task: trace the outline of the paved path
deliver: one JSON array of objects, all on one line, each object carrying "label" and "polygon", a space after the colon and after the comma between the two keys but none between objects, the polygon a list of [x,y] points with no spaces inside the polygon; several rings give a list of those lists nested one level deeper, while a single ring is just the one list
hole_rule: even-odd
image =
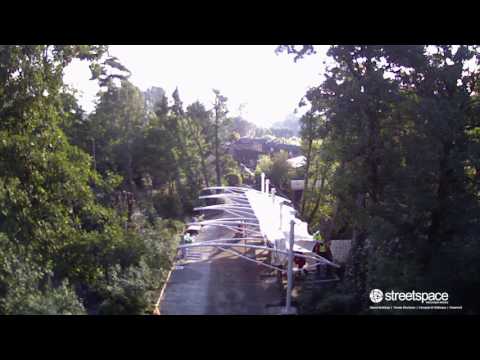
[{"label": "paved path", "polygon": [[[179,262],[171,275],[160,304],[160,311],[162,315],[200,315],[204,314],[213,315],[229,314],[238,315],[261,315],[271,313],[271,306],[280,304],[283,297],[281,288],[273,272],[267,268],[230,254],[209,248],[193,248],[188,250],[187,261],[184,265]],[[232,232],[215,227],[207,227],[199,236],[197,240],[230,237]],[[250,250],[245,254],[261,259],[264,254]]]}]

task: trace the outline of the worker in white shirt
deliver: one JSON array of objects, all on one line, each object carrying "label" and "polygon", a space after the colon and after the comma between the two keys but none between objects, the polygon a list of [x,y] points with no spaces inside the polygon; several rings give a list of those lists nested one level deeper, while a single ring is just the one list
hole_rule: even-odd
[{"label": "worker in white shirt", "polygon": [[[189,244],[193,242],[193,239],[189,232],[185,232],[182,236],[181,243],[181,245],[188,244]],[[182,258],[185,259],[187,255],[187,248],[182,248]]]}]

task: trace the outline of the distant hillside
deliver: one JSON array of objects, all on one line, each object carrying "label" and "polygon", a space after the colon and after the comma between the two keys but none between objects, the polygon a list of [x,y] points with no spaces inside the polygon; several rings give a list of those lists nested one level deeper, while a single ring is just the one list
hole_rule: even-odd
[{"label": "distant hillside", "polygon": [[275,122],[271,127],[273,134],[280,133],[276,136],[298,136],[300,129],[300,122],[298,117],[293,114],[289,114],[283,121]]},{"label": "distant hillside", "polygon": [[256,130],[257,129],[255,125],[256,124],[254,124],[239,116],[238,116],[232,119],[230,126],[231,131],[237,132],[240,136],[241,137],[251,137],[255,136]]}]

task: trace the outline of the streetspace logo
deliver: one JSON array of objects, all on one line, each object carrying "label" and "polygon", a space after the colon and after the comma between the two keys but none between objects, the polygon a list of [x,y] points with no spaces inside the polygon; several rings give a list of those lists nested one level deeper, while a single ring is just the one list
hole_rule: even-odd
[{"label": "streetspace logo", "polygon": [[374,304],[369,306],[369,309],[374,310],[400,310],[404,311],[417,310],[423,311],[454,310],[463,310],[463,306],[459,305],[449,305],[449,292],[420,292],[412,290],[408,292],[392,291],[383,291],[379,289],[372,289],[369,294],[370,301]]},{"label": "streetspace logo", "polygon": [[377,289],[372,289],[369,296],[371,301],[374,303],[378,303],[382,301],[383,299],[383,293],[381,290]]},{"label": "streetspace logo", "polygon": [[383,299],[387,302],[399,301],[404,302],[404,301],[411,302],[420,302],[423,304],[448,304],[449,296],[448,292],[418,292],[413,290],[409,292],[401,292],[391,291],[383,293],[380,289],[372,289],[369,296],[371,301],[374,303],[380,303]]}]

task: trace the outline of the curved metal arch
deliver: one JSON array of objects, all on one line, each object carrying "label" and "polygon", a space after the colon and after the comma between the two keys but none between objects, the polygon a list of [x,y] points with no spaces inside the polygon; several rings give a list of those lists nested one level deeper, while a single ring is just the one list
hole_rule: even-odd
[{"label": "curved metal arch", "polygon": [[220,193],[222,194],[217,194],[203,195],[199,196],[199,199],[216,198],[239,198],[246,199],[246,197],[244,193]]},{"label": "curved metal arch", "polygon": [[212,205],[200,207],[195,207],[194,210],[197,211],[212,209],[216,210],[220,210],[225,208],[232,209],[249,210],[253,212],[252,208],[250,206],[246,206],[230,204],[218,204],[216,205]]},{"label": "curved metal arch", "polygon": [[[241,210],[234,210],[236,211],[229,209],[204,209],[207,210],[223,210],[223,211],[228,213],[231,215],[238,217],[243,217],[247,215],[252,215],[252,212],[245,211]],[[200,210],[195,210],[198,211],[202,211]]]},{"label": "curved metal arch", "polygon": [[[180,245],[179,248],[197,247],[220,246],[227,246],[238,247],[249,248],[268,251],[288,255],[290,252],[286,250],[282,250],[265,246],[252,245],[239,243],[235,244],[229,243],[222,243],[212,242],[206,241],[208,242],[202,242],[190,244]],[[323,257],[317,255],[315,257],[298,253],[295,253],[294,256],[313,260],[320,260],[317,264],[324,264],[332,266],[336,268],[340,268],[340,266],[334,263]]]},{"label": "curved metal arch", "polygon": [[244,220],[234,221],[236,220],[226,221],[220,220],[218,221],[203,222],[205,221],[189,223],[186,224],[191,225],[198,225],[203,226],[215,224],[221,224],[230,225],[228,224],[237,225],[245,225],[258,228],[260,227],[258,223],[248,222]]},{"label": "curved metal arch", "polygon": [[[236,225],[231,225],[231,226],[224,224],[211,224],[208,226],[213,226],[225,228],[233,231],[236,233],[243,233],[243,230],[238,230]],[[259,234],[259,236],[262,236],[262,234],[259,230],[247,229],[244,231],[249,232]]]},{"label": "curved metal arch", "polygon": [[247,221],[256,222],[254,223],[258,224],[258,219],[255,217],[232,217],[228,218],[224,218],[205,220],[200,221],[203,223],[214,222],[218,220],[227,221],[243,221]]}]

